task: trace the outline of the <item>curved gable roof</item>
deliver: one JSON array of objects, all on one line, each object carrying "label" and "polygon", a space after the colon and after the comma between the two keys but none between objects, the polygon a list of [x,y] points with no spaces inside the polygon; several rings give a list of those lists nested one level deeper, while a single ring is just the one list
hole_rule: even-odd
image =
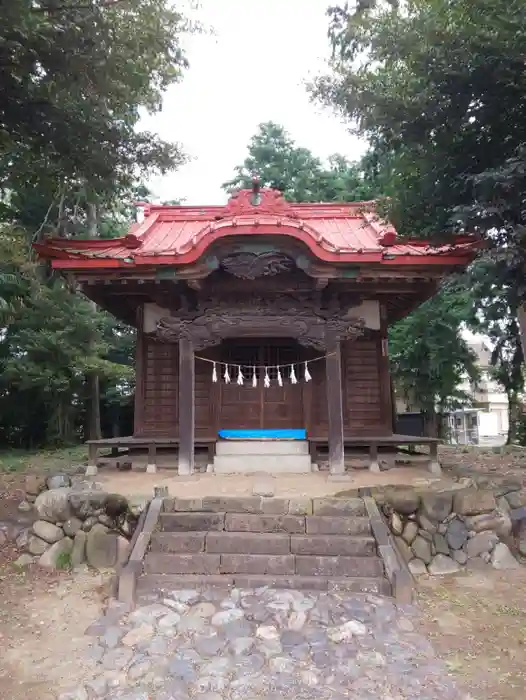
[{"label": "curved gable roof", "polygon": [[43,258],[53,259],[55,267],[81,268],[138,265],[187,264],[196,262],[213,242],[229,236],[278,235],[301,241],[308,247],[315,258],[328,263],[372,263],[426,265],[434,264],[451,265],[465,265],[473,258],[477,242],[471,237],[458,238],[452,245],[430,246],[428,242],[400,241],[394,228],[375,214],[375,202],[341,203],[289,203],[275,190],[263,189],[258,192],[242,190],[234,194],[226,205],[205,207],[189,206],[139,205],[144,207],[144,220],[133,225],[126,236],[114,239],[93,239],[87,240],[59,238],[46,239],[34,247]]}]

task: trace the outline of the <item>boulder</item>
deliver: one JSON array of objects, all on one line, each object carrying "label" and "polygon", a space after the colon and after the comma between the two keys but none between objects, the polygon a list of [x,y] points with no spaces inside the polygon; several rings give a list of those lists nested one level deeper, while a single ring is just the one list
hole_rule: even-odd
[{"label": "boulder", "polygon": [[25,481],[25,492],[31,495],[38,496],[46,487],[46,481],[43,476],[33,475],[27,475]]},{"label": "boulder", "polygon": [[408,521],[405,526],[402,535],[403,538],[408,545],[411,545],[418,533],[418,526],[416,522],[412,521]]},{"label": "boulder", "polygon": [[30,554],[35,555],[40,555],[44,553],[49,546],[49,544],[35,535],[31,535],[29,538],[28,547],[27,547]]},{"label": "boulder", "polygon": [[469,529],[477,533],[480,532],[490,530],[498,534],[499,538],[505,538],[511,533],[512,527],[511,519],[509,514],[498,510],[492,511],[494,512],[477,515],[470,518],[466,519],[466,524]]},{"label": "boulder", "polygon": [[502,497],[497,498],[497,509],[502,512],[507,513],[509,514],[512,510],[507,498],[504,496],[500,496]]},{"label": "boulder", "polygon": [[118,536],[117,541],[117,564],[122,565],[127,562],[130,551],[130,542],[126,538],[122,536]]},{"label": "boulder", "polygon": [[494,532],[488,531],[484,531],[477,534],[467,541],[466,551],[468,559],[474,558],[488,552],[492,551],[498,541],[498,537]]},{"label": "boulder", "polygon": [[66,488],[71,486],[71,480],[69,476],[65,474],[57,474],[51,476],[47,478],[46,483],[48,489]]},{"label": "boulder", "polygon": [[450,548],[457,551],[463,547],[468,538],[468,529],[463,521],[455,517],[449,524],[447,528],[446,538]]},{"label": "boulder", "polygon": [[32,509],[32,505],[26,500],[22,500],[18,506],[18,511],[21,512],[30,512]]},{"label": "boulder", "polygon": [[398,549],[404,560],[408,562],[413,559],[414,555],[411,549],[406,542],[400,537],[395,537],[395,542]]},{"label": "boulder", "polygon": [[65,568],[65,566],[70,564],[70,557],[73,547],[73,542],[70,538],[64,537],[64,538],[55,543],[40,557],[38,562],[40,566],[49,569]]},{"label": "boulder", "polygon": [[499,542],[495,547],[491,556],[491,563],[495,569],[503,570],[516,569],[520,568],[520,564],[514,557],[505,543]]},{"label": "boulder", "polygon": [[526,537],[522,538],[518,541],[518,550],[521,555],[522,556],[526,557]]},{"label": "boulder", "polygon": [[411,573],[416,576],[419,575],[426,574],[427,570],[426,566],[422,560],[418,559],[412,559],[408,564],[409,569]]},{"label": "boulder", "polygon": [[465,565],[468,559],[467,554],[463,549],[459,549],[461,550],[453,550],[452,552],[452,556],[454,560],[458,563],[462,565]]},{"label": "boulder", "polygon": [[63,530],[66,536],[74,538],[76,534],[82,527],[82,521],[74,516],[66,521],[63,526]]},{"label": "boulder", "polygon": [[428,493],[423,496],[422,501],[422,507],[421,511],[423,516],[427,517],[431,521],[435,523],[440,523],[451,513],[453,500],[452,494],[447,492],[437,492],[435,493]]},{"label": "boulder", "polygon": [[32,532],[30,528],[25,528],[17,535],[15,541],[16,545],[19,550],[23,550],[28,548],[30,539],[32,536]]},{"label": "boulder", "polygon": [[24,568],[30,565],[34,561],[34,557],[27,553],[24,553],[18,557],[13,563],[14,566],[18,568]]},{"label": "boulder", "polygon": [[85,519],[85,520],[82,525],[82,529],[86,532],[90,531],[94,525],[98,524],[98,517],[96,516],[90,516]]},{"label": "boulder", "polygon": [[506,498],[511,509],[521,508],[526,506],[526,491],[517,491],[511,492],[506,495]]},{"label": "boulder", "polygon": [[492,491],[469,488],[455,492],[453,508],[455,512],[461,515],[467,516],[490,512],[496,508],[496,500]]},{"label": "boulder", "polygon": [[103,508],[107,498],[108,494],[100,491],[88,489],[90,490],[76,491],[71,492],[69,498],[69,503],[73,514],[83,520],[92,515],[98,510]]},{"label": "boulder", "polygon": [[397,512],[392,512],[390,519],[390,526],[391,530],[394,534],[398,536],[402,534],[404,528],[403,523]]},{"label": "boulder", "polygon": [[437,555],[441,554],[449,556],[450,552],[448,544],[445,537],[437,532],[433,537],[433,543],[435,547],[435,551]]},{"label": "boulder", "polygon": [[398,489],[389,489],[384,492],[383,497],[384,502],[392,507],[395,511],[404,515],[409,515],[416,512],[419,506],[420,500],[420,496],[412,490]]},{"label": "boulder", "polygon": [[86,547],[86,557],[89,564],[93,567],[98,569],[102,569],[114,567],[117,561],[118,553],[118,537],[117,533],[109,531],[106,527],[98,523],[92,527],[87,536]]},{"label": "boulder", "polygon": [[455,573],[460,570],[460,564],[448,556],[438,553],[433,559],[431,563],[428,566],[428,572],[433,575],[446,575]]},{"label": "boulder", "polygon": [[80,529],[75,535],[71,555],[71,565],[74,569],[80,566],[85,562],[86,558],[86,545],[88,534]]},{"label": "boulder", "polygon": [[522,486],[521,481],[512,477],[505,477],[501,480],[495,484],[495,493],[496,497],[506,496],[508,494],[515,491],[520,491]]},{"label": "boulder", "polygon": [[34,534],[46,542],[52,544],[58,541],[64,537],[63,529],[50,522],[42,520],[39,520],[34,522],[32,528]]},{"label": "boulder", "polygon": [[41,492],[35,501],[34,508],[39,518],[50,522],[65,521],[71,516],[71,510],[69,502],[70,488],[59,488]]},{"label": "boulder", "polygon": [[430,563],[432,558],[431,549],[431,543],[424,539],[419,535],[415,539],[412,545],[412,550],[416,558],[420,559],[426,564]]}]

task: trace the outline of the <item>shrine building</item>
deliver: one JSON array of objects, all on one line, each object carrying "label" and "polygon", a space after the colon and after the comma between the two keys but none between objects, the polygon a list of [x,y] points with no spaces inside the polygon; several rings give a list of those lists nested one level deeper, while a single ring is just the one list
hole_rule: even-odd
[{"label": "shrine building", "polygon": [[300,472],[314,470],[322,455],[332,475],[344,474],[346,450],[365,449],[371,470],[378,471],[378,450],[414,443],[430,444],[430,469],[438,471],[436,440],[395,435],[387,337],[388,328],[434,294],[444,277],[463,268],[474,258],[476,243],[472,237],[459,237],[449,244],[433,248],[427,241],[400,241],[393,227],[377,218],[374,203],[288,203],[277,190],[260,189],[256,181],[252,190],[235,192],[225,206],[180,206],[140,205],[143,215],[124,237],[113,239],[52,238],[35,245],[40,257],[78,285],[85,295],[119,319],[137,328],[134,435],[91,442],[88,472],[95,473],[97,449],[106,445],[148,449],[148,471],[155,471],[158,450],[169,448],[177,452],[179,474],[193,473],[196,449],[208,448],[208,470],[219,472],[268,471]]}]

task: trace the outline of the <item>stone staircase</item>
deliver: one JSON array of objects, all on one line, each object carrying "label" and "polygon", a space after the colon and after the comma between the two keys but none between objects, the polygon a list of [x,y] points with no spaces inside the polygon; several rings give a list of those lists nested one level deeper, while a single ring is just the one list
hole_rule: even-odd
[{"label": "stone staircase", "polygon": [[352,592],[369,592],[391,595],[391,587],[385,575],[383,562],[379,555],[362,498],[347,499],[325,498],[318,499],[244,498],[218,498],[200,499],[165,499],[156,530],[152,534],[150,545],[144,560],[144,571],[138,582],[138,593],[154,589],[192,588],[197,585],[231,585],[243,588],[266,586],[285,588],[325,590],[341,589]]},{"label": "stone staircase", "polygon": [[215,473],[225,474],[232,473],[253,473],[257,472],[274,473],[308,473],[312,471],[312,463],[310,455],[308,442],[301,440],[281,440],[230,440],[218,441],[216,445],[216,452],[211,470]]}]

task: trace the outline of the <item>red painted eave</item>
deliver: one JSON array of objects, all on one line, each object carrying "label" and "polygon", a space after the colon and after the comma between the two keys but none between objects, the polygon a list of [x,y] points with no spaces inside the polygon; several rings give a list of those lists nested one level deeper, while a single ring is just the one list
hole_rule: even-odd
[{"label": "red painted eave", "polygon": [[34,246],[40,257],[52,260],[53,268],[74,270],[157,267],[163,265],[188,265],[196,262],[215,241],[234,236],[278,236],[298,241],[306,247],[314,257],[326,263],[366,264],[426,266],[465,266],[474,258],[480,243],[471,237],[456,238],[452,245],[431,246],[426,241],[400,241],[392,225],[379,219],[374,212],[374,202],[346,204],[289,204],[274,190],[262,190],[260,204],[251,204],[251,191],[245,190],[232,197],[226,206],[214,207],[157,206],[145,205],[145,221],[133,225],[125,237],[107,240],[95,239],[85,240],[60,238],[47,239]]}]

